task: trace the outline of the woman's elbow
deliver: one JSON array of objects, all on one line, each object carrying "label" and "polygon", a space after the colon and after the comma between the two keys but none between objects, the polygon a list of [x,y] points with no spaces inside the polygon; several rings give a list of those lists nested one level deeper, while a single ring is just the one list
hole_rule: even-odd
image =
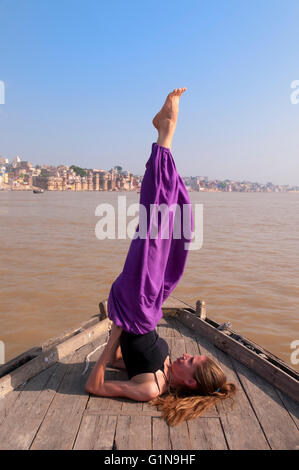
[{"label": "woman's elbow", "polygon": [[85,391],[89,394],[94,394],[93,388],[91,386],[87,384],[85,384]]},{"label": "woman's elbow", "polygon": [[98,396],[106,396],[102,386],[101,385],[96,388],[87,384],[86,386],[85,384],[85,391],[89,394],[95,395]]},{"label": "woman's elbow", "polygon": [[99,395],[100,387],[97,387],[97,390],[93,384],[88,383],[88,380],[87,383],[85,385],[85,390],[88,394]]}]

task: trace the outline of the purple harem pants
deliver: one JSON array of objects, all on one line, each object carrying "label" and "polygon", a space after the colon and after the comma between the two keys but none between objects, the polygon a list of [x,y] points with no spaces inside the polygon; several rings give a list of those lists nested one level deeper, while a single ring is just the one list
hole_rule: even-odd
[{"label": "purple harem pants", "polygon": [[[191,203],[184,183],[176,168],[175,163],[170,150],[153,142],[151,156],[146,164],[146,170],[142,181],[139,204],[144,206],[146,213],[145,237],[138,236],[141,223],[141,209],[139,213],[139,222],[134,237],[131,242],[123,270],[112,284],[108,300],[108,317],[117,325],[127,332],[137,334],[145,334],[154,330],[162,315],[162,304],[174,289],[183,275],[188,253],[188,247],[194,231],[194,222]],[[162,217],[154,217],[155,212],[151,212],[151,205],[158,206],[163,204],[169,207],[173,204],[181,209],[174,213],[169,209],[169,234],[167,238],[161,236],[161,227]],[[179,236],[173,237],[174,230]],[[177,230],[180,225],[181,233]]]}]

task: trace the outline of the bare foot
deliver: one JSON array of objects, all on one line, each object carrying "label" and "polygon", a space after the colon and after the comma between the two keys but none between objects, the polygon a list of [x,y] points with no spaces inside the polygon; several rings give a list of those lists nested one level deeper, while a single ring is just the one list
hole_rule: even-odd
[{"label": "bare foot", "polygon": [[178,88],[180,89],[175,89],[170,93],[169,93],[161,110],[157,113],[152,122],[155,128],[160,132],[168,132],[168,130],[172,130],[174,132],[177,120],[179,108],[179,100],[181,96],[186,90],[186,88]]}]

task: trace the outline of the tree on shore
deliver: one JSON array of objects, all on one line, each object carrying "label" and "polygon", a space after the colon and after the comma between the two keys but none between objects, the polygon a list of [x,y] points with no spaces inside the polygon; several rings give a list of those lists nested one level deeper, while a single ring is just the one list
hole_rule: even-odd
[{"label": "tree on shore", "polygon": [[72,169],[76,174],[77,175],[81,176],[82,177],[86,176],[87,173],[85,169],[79,167],[74,165],[73,165],[69,167],[71,168],[69,169]]},{"label": "tree on shore", "polygon": [[47,169],[43,168],[41,170],[40,176],[44,177],[48,177],[49,174]]}]

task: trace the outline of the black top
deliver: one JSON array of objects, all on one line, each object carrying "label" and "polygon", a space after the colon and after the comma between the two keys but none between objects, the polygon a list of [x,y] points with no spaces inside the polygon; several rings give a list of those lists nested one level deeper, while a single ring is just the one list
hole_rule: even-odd
[{"label": "black top", "polygon": [[155,372],[160,369],[164,372],[164,363],[166,358],[169,354],[169,350],[167,342],[157,334],[156,330],[155,330],[143,335],[138,335],[122,331],[120,338],[120,345],[124,362],[126,367],[129,379],[130,379],[136,375],[143,373]]}]

